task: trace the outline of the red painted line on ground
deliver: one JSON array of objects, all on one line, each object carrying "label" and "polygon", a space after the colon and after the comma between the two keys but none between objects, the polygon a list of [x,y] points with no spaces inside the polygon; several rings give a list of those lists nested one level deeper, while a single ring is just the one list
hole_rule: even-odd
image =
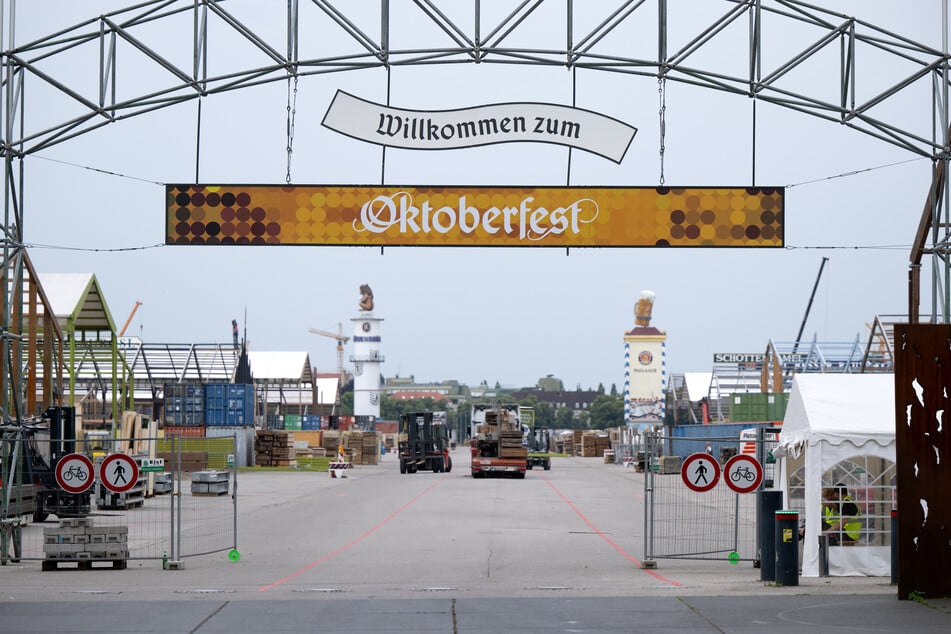
[{"label": "red painted line on ground", "polygon": [[440,484],[446,476],[444,476],[394,511],[381,521],[353,540],[330,553],[310,563],[298,570],[268,585],[259,588],[258,592],[263,592],[279,586],[291,580],[322,563],[348,550],[369,537],[397,516]]},{"label": "red painted line on ground", "polygon": [[[639,560],[627,552],[595,526],[547,477],[541,476],[544,480],[556,493],[578,516],[592,531],[609,544],[622,555],[634,564],[640,568],[641,564]],[[671,584],[673,586],[681,586],[681,583],[667,578],[652,570],[641,568],[646,573],[665,583]]]}]

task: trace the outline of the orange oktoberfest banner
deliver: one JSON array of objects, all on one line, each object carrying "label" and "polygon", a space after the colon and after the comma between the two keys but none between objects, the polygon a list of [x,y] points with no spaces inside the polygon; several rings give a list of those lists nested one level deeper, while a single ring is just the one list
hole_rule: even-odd
[{"label": "orange oktoberfest banner", "polygon": [[167,185],[166,190],[166,244],[241,245],[412,246],[673,247],[782,247],[784,243],[784,190],[780,187],[741,188],[413,186]]}]

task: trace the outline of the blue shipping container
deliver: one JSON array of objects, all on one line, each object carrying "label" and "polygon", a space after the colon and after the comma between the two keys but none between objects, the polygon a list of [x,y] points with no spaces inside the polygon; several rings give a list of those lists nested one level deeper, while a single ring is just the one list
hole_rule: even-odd
[{"label": "blue shipping container", "polygon": [[225,426],[230,427],[253,426],[254,420],[255,393],[253,385],[239,384],[207,384],[205,388],[205,426]]},{"label": "blue shipping container", "polygon": [[165,384],[164,389],[164,420],[166,424],[177,426],[203,426],[205,413],[204,392],[201,384]]},{"label": "blue shipping container", "polygon": [[321,419],[320,415],[306,414],[302,416],[301,427],[302,430],[321,430]]}]

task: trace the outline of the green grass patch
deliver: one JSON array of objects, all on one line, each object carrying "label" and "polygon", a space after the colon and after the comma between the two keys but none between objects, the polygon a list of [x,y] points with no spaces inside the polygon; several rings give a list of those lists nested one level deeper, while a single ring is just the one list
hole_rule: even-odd
[{"label": "green grass patch", "polygon": [[329,469],[330,458],[326,457],[300,457],[296,459],[297,465],[292,467],[273,467],[263,466],[241,467],[237,470],[240,472],[299,472],[303,471],[322,472],[326,473]]}]

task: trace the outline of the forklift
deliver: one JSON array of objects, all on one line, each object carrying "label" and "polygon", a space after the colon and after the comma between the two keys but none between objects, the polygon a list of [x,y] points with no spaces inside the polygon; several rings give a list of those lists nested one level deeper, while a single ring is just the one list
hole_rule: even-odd
[{"label": "forklift", "polygon": [[419,471],[450,472],[452,467],[448,426],[434,421],[432,412],[401,414],[400,421],[398,451],[401,474],[412,473]]},{"label": "forklift", "polygon": [[532,469],[536,466],[543,468],[545,470],[550,470],[551,466],[551,430],[534,426],[527,429],[526,433],[527,435],[526,441],[528,450],[527,459],[527,469]]},{"label": "forklift", "polygon": [[44,522],[51,513],[59,518],[84,517],[91,513],[91,496],[89,492],[74,494],[62,490],[56,481],[55,470],[60,458],[76,451],[75,424],[75,410],[71,407],[50,407],[44,413],[42,422],[3,426],[1,430],[4,446],[8,448],[7,463],[0,456],[0,483],[1,503],[5,500],[20,500],[28,505],[32,502],[33,522]]}]

